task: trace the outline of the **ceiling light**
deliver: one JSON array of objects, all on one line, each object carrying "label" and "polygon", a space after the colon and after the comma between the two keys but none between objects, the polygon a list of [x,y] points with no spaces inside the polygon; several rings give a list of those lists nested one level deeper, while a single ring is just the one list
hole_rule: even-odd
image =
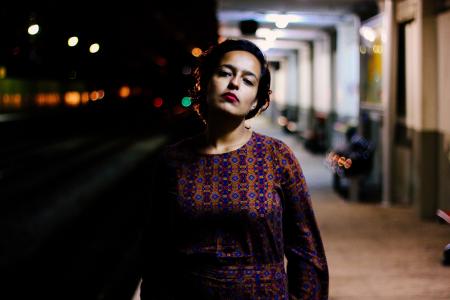
[{"label": "ceiling light", "polygon": [[270,22],[274,22],[277,27],[280,28],[286,28],[289,23],[292,23],[299,22],[303,19],[298,15],[294,15],[290,14],[289,15],[285,14],[267,14],[265,17],[266,20]]}]

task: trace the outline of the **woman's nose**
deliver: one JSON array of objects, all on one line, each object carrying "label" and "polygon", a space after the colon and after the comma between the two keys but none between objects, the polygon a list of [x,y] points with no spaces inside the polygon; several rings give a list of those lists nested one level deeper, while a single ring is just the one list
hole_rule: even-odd
[{"label": "woman's nose", "polygon": [[238,76],[234,76],[230,79],[229,84],[229,88],[232,89],[238,89],[239,87],[239,81],[237,77]]}]

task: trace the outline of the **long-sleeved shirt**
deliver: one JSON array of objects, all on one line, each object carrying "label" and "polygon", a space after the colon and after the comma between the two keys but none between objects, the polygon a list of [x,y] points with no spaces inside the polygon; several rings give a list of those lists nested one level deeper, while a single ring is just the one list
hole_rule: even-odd
[{"label": "long-sleeved shirt", "polygon": [[[238,149],[222,154],[204,154],[197,151],[195,139],[191,138],[167,147],[158,160],[144,253],[144,271],[141,296],[143,300],[156,299],[328,299],[328,268],[323,246],[311,203],[310,197],[301,167],[292,150],[283,141],[253,131],[250,140]],[[284,264],[284,255],[287,259],[287,269]]]}]

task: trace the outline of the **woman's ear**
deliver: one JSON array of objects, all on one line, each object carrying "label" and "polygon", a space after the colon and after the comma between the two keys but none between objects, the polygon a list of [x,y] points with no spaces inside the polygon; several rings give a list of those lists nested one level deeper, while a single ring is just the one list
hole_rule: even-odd
[{"label": "woman's ear", "polygon": [[258,102],[257,101],[256,99],[255,102],[252,104],[251,109],[252,110],[254,110],[256,107]]}]

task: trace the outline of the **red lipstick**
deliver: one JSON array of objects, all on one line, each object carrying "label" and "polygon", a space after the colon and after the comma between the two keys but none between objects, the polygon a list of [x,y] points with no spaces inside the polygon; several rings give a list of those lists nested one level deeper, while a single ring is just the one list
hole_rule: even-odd
[{"label": "red lipstick", "polygon": [[230,102],[235,103],[239,102],[239,98],[234,94],[230,92],[229,92],[222,94],[222,96],[225,100]]}]

